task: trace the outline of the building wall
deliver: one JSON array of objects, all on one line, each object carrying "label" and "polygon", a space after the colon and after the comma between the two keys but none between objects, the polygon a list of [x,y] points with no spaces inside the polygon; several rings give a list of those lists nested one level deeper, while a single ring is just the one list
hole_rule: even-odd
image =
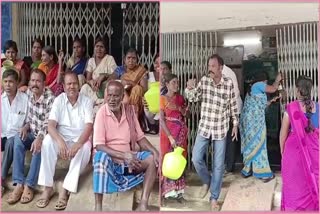
[{"label": "building wall", "polygon": [[315,21],[319,20],[319,3],[253,3],[249,2],[241,3],[222,3],[208,2],[204,3],[182,2],[163,2],[160,9],[161,13],[161,33],[172,32],[203,31],[227,29],[251,27],[256,26],[274,25],[294,23]]},{"label": "building wall", "polygon": [[7,39],[8,40],[11,39],[12,35],[11,26],[12,28],[12,18],[11,14],[12,12],[11,7],[11,3],[9,2],[2,2],[1,5],[1,50],[3,50],[3,45]]}]

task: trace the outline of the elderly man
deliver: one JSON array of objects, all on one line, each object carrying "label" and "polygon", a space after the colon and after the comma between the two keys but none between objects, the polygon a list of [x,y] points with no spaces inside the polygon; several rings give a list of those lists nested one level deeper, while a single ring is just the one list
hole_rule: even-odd
[{"label": "elderly man", "polygon": [[[215,54],[208,58],[208,75],[202,77],[196,88],[194,80],[189,80],[187,84],[189,91],[186,95],[189,100],[191,99],[196,102],[201,100],[201,118],[195,143],[192,153],[192,161],[199,176],[203,183],[201,197],[205,196],[210,186],[211,197],[210,197],[212,209],[215,210],[220,209],[217,201],[219,197],[221,189],[224,170],[224,165],[226,146],[226,137],[229,127],[229,121],[231,116],[233,125],[232,132],[232,140],[237,140],[238,124],[238,115],[237,102],[233,83],[231,79],[226,77],[222,74],[223,64],[223,60],[219,55]],[[212,172],[211,176],[204,161],[204,156],[211,140],[214,151],[213,155]]]},{"label": "elderly man", "polygon": [[14,136],[19,133],[25,122],[27,116],[28,100],[28,96],[25,94],[18,91],[19,77],[17,72],[13,69],[9,69],[3,72],[2,79],[2,84],[4,92],[1,96],[1,113],[2,117],[1,138],[1,151],[4,151],[1,165],[2,169],[1,173],[2,197],[5,189],[5,181],[8,175],[9,168],[10,168],[13,161],[14,141]]},{"label": "elderly man", "polygon": [[124,94],[124,88],[120,82],[114,81],[110,81],[106,89],[105,94],[106,104],[99,109],[94,126],[94,145],[96,152],[93,162],[94,167],[93,182],[93,187],[95,195],[95,211],[102,211],[102,201],[104,193],[122,192],[130,189],[143,182],[142,198],[137,210],[145,212],[148,208],[148,201],[156,176],[159,156],[158,152],[145,137],[138,122],[133,106],[121,104]]},{"label": "elderly man", "polygon": [[[34,193],[34,189],[37,183],[39,172],[41,158],[41,154],[40,152],[43,139],[47,132],[48,117],[55,97],[49,88],[45,88],[45,81],[46,77],[45,73],[38,69],[31,70],[32,71],[29,83],[30,89],[28,90],[29,98],[27,122],[22,129],[20,134],[15,136],[14,141],[13,175],[12,177],[14,185],[16,185],[14,191],[9,196],[7,200],[8,204],[13,204],[20,200],[21,203],[28,203],[33,200]],[[28,149],[33,153],[29,171],[27,177],[24,176],[25,164],[25,154]]]},{"label": "elderly man", "polygon": [[55,207],[56,210],[62,210],[66,208],[70,192],[76,193],[80,174],[87,165],[90,159],[91,145],[89,138],[92,133],[93,125],[93,103],[91,99],[79,93],[79,83],[77,75],[72,72],[66,72],[64,78],[63,84],[65,93],[63,93],[56,98],[54,102],[49,116],[48,125],[48,134],[44,138],[41,150],[41,163],[38,184],[46,187],[45,188],[43,194],[36,204],[39,208],[43,208],[47,206],[53,194],[53,179],[55,171],[55,167],[59,156],[63,159],[71,160],[68,172],[64,180],[62,189],[59,193],[59,197]]}]

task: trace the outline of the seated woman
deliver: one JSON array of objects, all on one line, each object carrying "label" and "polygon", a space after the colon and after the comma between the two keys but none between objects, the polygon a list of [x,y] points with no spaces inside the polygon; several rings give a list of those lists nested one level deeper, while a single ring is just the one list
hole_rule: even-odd
[{"label": "seated woman", "polygon": [[31,70],[37,68],[40,64],[41,63],[42,49],[44,47],[43,42],[39,39],[35,39],[32,44],[32,52],[31,56],[28,56],[24,57],[23,61],[26,63]]},{"label": "seated woman", "polygon": [[300,76],[296,81],[296,91],[297,99],[286,106],[286,112],[284,112],[280,132],[280,147],[282,158],[281,167],[282,189],[281,211],[319,211],[319,107],[318,103],[311,100],[311,93],[313,85],[313,82],[311,78],[304,76]]},{"label": "seated woman", "polygon": [[88,59],[85,56],[85,45],[82,39],[76,38],[73,42],[73,53],[71,57],[69,59],[67,63],[67,69],[65,70],[69,70],[75,72],[78,76],[80,87],[85,84],[86,80],[85,75],[85,71],[87,64]]},{"label": "seated woman", "polygon": [[18,73],[19,77],[19,82],[18,87],[20,91],[26,91],[27,89],[28,82],[30,73],[29,69],[26,63],[22,60],[17,58],[18,50],[16,42],[12,40],[9,40],[5,42],[4,47],[4,51],[6,59],[6,60],[1,63],[6,62],[8,62],[7,60],[11,61],[15,69]]},{"label": "seated woman", "polygon": [[64,91],[62,83],[62,79],[63,73],[62,66],[64,55],[62,51],[59,52],[59,59],[58,57],[55,50],[52,46],[47,46],[43,48],[42,53],[41,61],[42,61],[38,68],[43,71],[46,75],[46,86],[47,86],[51,89],[55,96],[59,95]]},{"label": "seated woman", "polygon": [[124,61],[124,65],[118,67],[115,71],[115,76],[120,79],[126,90],[125,92],[124,103],[128,103],[135,106],[136,110],[140,123],[143,117],[144,106],[143,105],[143,97],[145,92],[147,91],[148,87],[147,71],[144,66],[138,64],[138,57],[137,50],[133,48],[129,48],[125,55]]},{"label": "seated woman", "polygon": [[116,63],[113,56],[107,54],[107,45],[106,41],[102,38],[98,38],[95,43],[94,52],[94,57],[90,58],[87,65],[86,70],[86,82],[81,88],[81,93],[82,93],[89,97],[94,101],[95,105],[95,113],[104,101],[104,92],[106,85],[106,81],[113,73],[117,67]]}]

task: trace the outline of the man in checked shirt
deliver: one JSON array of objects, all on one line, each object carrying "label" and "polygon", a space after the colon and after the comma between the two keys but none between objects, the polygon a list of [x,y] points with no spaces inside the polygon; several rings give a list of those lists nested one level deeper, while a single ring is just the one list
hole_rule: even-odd
[{"label": "man in checked shirt", "polygon": [[[38,69],[34,69],[31,73],[29,85],[29,89],[27,93],[29,96],[28,110],[26,124],[21,129],[19,134],[14,137],[13,169],[12,177],[14,185],[16,185],[13,191],[9,196],[7,200],[8,204],[13,204],[19,201],[22,203],[28,203],[33,200],[34,194],[34,190],[37,184],[41,159],[41,155],[40,153],[43,139],[47,132],[48,121],[49,113],[55,97],[49,88],[45,88],[45,80],[46,78],[45,73]],[[32,151],[32,158],[29,171],[27,177],[24,176],[25,156],[27,150]]]},{"label": "man in checked shirt", "polygon": [[[194,147],[192,153],[192,161],[199,176],[203,183],[200,197],[204,198],[209,189],[211,194],[210,198],[211,202],[211,206],[214,211],[220,208],[217,202],[221,189],[224,170],[224,165],[226,146],[226,136],[229,128],[230,116],[231,116],[233,124],[232,133],[232,140],[237,140],[238,124],[238,115],[237,102],[235,94],[234,86],[231,79],[226,77],[222,74],[223,64],[223,60],[219,55],[215,54],[208,58],[208,75],[202,77],[197,86],[195,86],[194,80],[189,80],[187,83],[186,97],[191,102],[201,101],[201,118],[199,124],[198,131]],[[204,160],[204,156],[211,141],[213,144],[213,154],[212,175],[210,175]]]}]

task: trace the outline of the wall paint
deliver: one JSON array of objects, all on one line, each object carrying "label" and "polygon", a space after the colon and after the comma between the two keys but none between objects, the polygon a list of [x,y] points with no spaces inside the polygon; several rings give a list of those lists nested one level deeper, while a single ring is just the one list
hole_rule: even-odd
[{"label": "wall paint", "polygon": [[197,3],[187,2],[182,3],[178,2],[161,2],[161,12],[160,16],[161,22],[161,32],[165,33],[170,32],[206,31],[213,30],[242,28],[256,26],[276,25],[303,22],[318,21],[319,17],[318,13],[319,5],[318,3],[251,3],[247,2],[241,3],[227,3],[201,2]]}]

